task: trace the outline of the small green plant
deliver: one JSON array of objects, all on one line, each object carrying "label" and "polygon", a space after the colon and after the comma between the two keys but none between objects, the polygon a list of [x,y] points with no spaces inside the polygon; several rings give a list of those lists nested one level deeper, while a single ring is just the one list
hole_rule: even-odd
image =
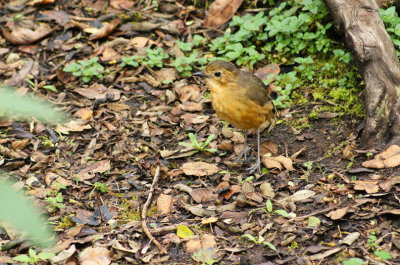
[{"label": "small green plant", "polygon": [[187,76],[185,77],[191,76],[193,68],[193,66],[199,65],[201,66],[206,64],[207,62],[207,58],[201,57],[200,58],[197,52],[192,52],[189,56],[185,56],[176,58],[170,65],[171,66],[175,67],[176,70],[181,73],[182,76]]},{"label": "small green plant", "polygon": [[397,55],[398,56],[400,56],[400,18],[397,12],[396,13],[396,8],[397,7],[393,6],[386,9],[379,9],[379,13],[388,33],[389,34],[396,49]]},{"label": "small green plant", "polygon": [[92,78],[96,77],[97,78],[101,78],[103,77],[103,73],[105,69],[99,62],[98,63],[99,59],[98,57],[93,57],[93,58],[86,60],[80,60],[71,64],[70,65],[63,68],[63,71],[72,73],[74,76],[81,77],[84,82],[86,83],[92,80]]},{"label": "small green plant", "polygon": [[374,232],[371,232],[368,236],[367,242],[367,246],[369,249],[374,251],[374,255],[376,255],[379,259],[386,260],[392,259],[392,255],[388,252],[384,250],[382,250],[380,246],[377,238]]},{"label": "small green plant", "polygon": [[133,56],[122,56],[121,58],[121,62],[120,66],[123,67],[127,66],[131,66],[135,68],[138,67],[144,58],[144,56],[139,56],[135,55]]},{"label": "small green plant", "polygon": [[242,237],[247,239],[253,243],[259,245],[264,245],[268,247],[274,251],[276,251],[276,247],[271,243],[265,240],[266,239],[262,236],[255,237],[249,234],[245,234],[240,237]]},{"label": "small green plant", "polygon": [[288,212],[282,209],[280,209],[274,210],[273,207],[272,201],[268,199],[266,202],[265,207],[266,208],[258,208],[251,211],[249,212],[255,212],[253,211],[261,210],[268,214],[272,214],[274,213],[282,216],[286,218],[292,218],[296,217],[296,214],[292,213],[288,213]]},{"label": "small green plant", "polygon": [[50,212],[53,212],[57,210],[58,209],[62,209],[66,207],[64,203],[63,203],[64,201],[62,193],[58,193],[54,196],[49,196],[45,198],[45,200],[48,204],[49,205],[45,208]]},{"label": "small green plant", "polygon": [[351,258],[347,260],[346,260],[341,264],[344,265],[363,265],[367,263],[363,260],[359,258]]},{"label": "small green plant", "polygon": [[37,255],[36,251],[30,248],[28,252],[29,255],[24,254],[20,255],[17,256],[13,258],[15,260],[21,262],[25,265],[26,264],[38,264],[40,260],[41,261],[46,261],[55,256],[55,254],[53,253],[45,253],[47,252],[39,253]]},{"label": "small green plant", "polygon": [[101,191],[99,192],[105,193],[109,192],[109,189],[106,184],[99,182],[95,182],[93,186],[94,188],[94,190]]},{"label": "small green plant", "polygon": [[366,155],[367,159],[371,159],[372,158],[374,154],[370,152],[366,153]]},{"label": "small green plant", "polygon": [[146,57],[143,59],[143,63],[150,67],[150,68],[157,67],[162,68],[163,66],[163,60],[168,58],[169,57],[167,53],[165,53],[163,49],[159,47],[155,48],[157,49],[147,49],[146,52]]},{"label": "small green plant", "polygon": [[241,175],[238,175],[237,178],[239,183],[242,184],[246,182],[250,182],[255,178],[254,176],[250,176],[244,179],[243,179]]},{"label": "small green plant", "polygon": [[202,142],[197,140],[197,138],[193,133],[189,133],[189,138],[191,142],[189,143],[181,142],[177,143],[182,146],[188,147],[192,147],[198,151],[204,151],[208,152],[213,153],[217,152],[217,149],[211,148],[207,148],[207,147],[212,140],[215,139],[216,135],[214,134],[209,135],[206,140]]}]

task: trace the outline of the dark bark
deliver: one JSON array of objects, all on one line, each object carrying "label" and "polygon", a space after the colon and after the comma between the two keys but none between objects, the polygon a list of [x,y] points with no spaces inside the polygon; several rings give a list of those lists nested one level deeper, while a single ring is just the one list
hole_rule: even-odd
[{"label": "dark bark", "polygon": [[344,34],[347,45],[353,50],[354,55],[359,63],[361,72],[366,85],[365,98],[366,117],[365,126],[360,141],[361,146],[366,147],[382,147],[388,144],[400,143],[400,63],[391,40],[385,29],[378,12],[378,4],[373,0],[325,0],[331,12],[334,22],[336,28],[339,32]]}]

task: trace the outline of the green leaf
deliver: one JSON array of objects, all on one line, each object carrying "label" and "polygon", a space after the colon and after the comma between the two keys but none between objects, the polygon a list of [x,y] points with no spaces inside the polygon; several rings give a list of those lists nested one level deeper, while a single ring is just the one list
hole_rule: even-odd
[{"label": "green leaf", "polygon": [[62,122],[66,120],[66,115],[62,113],[54,110],[56,109],[46,102],[40,101],[36,101],[26,96],[17,96],[12,89],[0,86],[0,95],[1,93],[0,102],[0,112],[8,112],[14,115],[27,115],[35,117],[42,120],[47,120],[50,122]]},{"label": "green leaf", "polygon": [[38,256],[41,260],[47,260],[55,256],[55,254],[53,253],[49,253],[43,252],[45,253],[39,253]]},{"label": "green leaf", "polygon": [[13,225],[16,229],[27,232],[29,238],[35,243],[40,246],[45,247],[52,245],[52,240],[53,234],[45,227],[46,219],[39,215],[39,212],[33,207],[33,203],[29,200],[20,192],[15,191],[12,187],[10,183],[4,180],[4,175],[0,179],[0,219],[8,222]]},{"label": "green leaf", "polygon": [[266,202],[266,208],[267,212],[272,213],[273,211],[273,206],[271,200],[268,199]]},{"label": "green leaf", "polygon": [[43,88],[47,90],[54,91],[52,92],[57,92],[57,88],[55,86],[51,85],[44,85]]},{"label": "green leaf", "polygon": [[379,258],[383,260],[387,260],[392,259],[392,257],[390,253],[386,251],[382,250],[378,250],[374,251],[374,254],[379,257]]},{"label": "green leaf", "polygon": [[275,251],[276,251],[276,248],[272,243],[265,241],[262,243],[267,246],[271,249]]},{"label": "green leaf", "polygon": [[23,255],[19,255],[13,258],[14,260],[26,263],[30,262],[32,259],[28,256],[24,254]]},{"label": "green leaf", "polygon": [[306,226],[311,227],[319,227],[321,223],[321,220],[319,218],[312,216],[308,218],[308,225]]},{"label": "green leaf", "polygon": [[282,209],[278,209],[280,210],[275,210],[274,212],[284,217],[288,218],[289,217],[289,213],[286,213],[288,212]]},{"label": "green leaf", "polygon": [[351,258],[347,260],[342,263],[342,265],[362,265],[366,263],[365,261],[359,258]]},{"label": "green leaf", "polygon": [[194,234],[188,227],[184,225],[181,225],[177,227],[177,236],[183,239],[189,238],[190,237],[194,235]]}]

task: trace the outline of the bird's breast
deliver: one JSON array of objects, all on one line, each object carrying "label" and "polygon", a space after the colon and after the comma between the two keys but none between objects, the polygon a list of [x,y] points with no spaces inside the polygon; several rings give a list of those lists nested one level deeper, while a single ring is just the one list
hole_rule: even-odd
[{"label": "bird's breast", "polygon": [[213,107],[219,117],[240,129],[254,129],[260,127],[272,114],[272,104],[268,104],[264,106],[261,106],[246,96],[244,89],[224,89],[220,86],[210,83],[208,84],[211,91],[211,99]]}]

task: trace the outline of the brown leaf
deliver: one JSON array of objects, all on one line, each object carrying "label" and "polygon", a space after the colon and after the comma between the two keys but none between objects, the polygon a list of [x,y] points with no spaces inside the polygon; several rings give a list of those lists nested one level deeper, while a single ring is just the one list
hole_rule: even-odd
[{"label": "brown leaf", "polygon": [[16,28],[11,32],[10,32],[3,28],[1,28],[3,36],[6,40],[13,44],[17,45],[26,44],[30,44],[35,42],[43,38],[52,32],[52,29],[48,24],[42,23],[38,25],[33,29],[25,28],[20,27]]},{"label": "brown leaf", "polygon": [[88,120],[92,119],[93,115],[93,110],[89,108],[82,108],[80,109],[79,109],[75,112],[73,116],[80,118],[83,120]]},{"label": "brown leaf", "polygon": [[173,196],[162,193],[158,196],[157,203],[157,209],[160,215],[162,215],[170,213],[171,209],[172,201],[172,197]]},{"label": "brown leaf", "polygon": [[263,201],[263,197],[257,192],[247,192],[249,193],[244,193],[246,198],[250,199],[259,203],[262,203]]},{"label": "brown leaf", "polygon": [[192,112],[196,112],[203,111],[203,107],[202,104],[194,102],[188,101],[187,101],[183,103],[178,106],[184,111]]},{"label": "brown leaf", "polygon": [[211,5],[206,15],[206,17],[204,21],[204,26],[207,27],[218,27],[224,24],[230,20],[240,6],[242,4],[243,0],[215,0]]},{"label": "brown leaf", "polygon": [[201,188],[199,189],[193,189],[190,193],[191,197],[198,203],[202,203],[217,200],[218,198],[218,194],[213,193],[213,189],[207,188]]},{"label": "brown leaf", "polygon": [[260,147],[261,149],[261,155],[264,155],[268,153],[273,154],[271,155],[276,156],[278,152],[278,146],[276,142],[270,141],[266,141],[262,143]]},{"label": "brown leaf", "polygon": [[191,125],[192,124],[200,124],[206,122],[209,118],[209,116],[202,115],[189,113],[186,113],[181,116],[181,117],[184,121],[187,126]]},{"label": "brown leaf", "polygon": [[176,80],[177,76],[177,70],[174,68],[163,68],[156,72],[155,71],[155,75],[159,82],[167,81],[172,81]]},{"label": "brown leaf", "polygon": [[282,156],[270,157],[266,157],[265,155],[262,159],[263,164],[268,168],[277,168],[281,170],[284,168],[290,171],[294,170],[291,159],[287,157]]},{"label": "brown leaf", "polygon": [[126,0],[110,0],[110,6],[115,9],[120,10],[121,10],[125,11],[130,9],[134,6],[135,2],[134,1]]},{"label": "brown leaf", "polygon": [[216,165],[207,163],[205,162],[189,162],[184,164],[180,167],[186,175],[203,176],[213,175],[219,171],[219,169]]},{"label": "brown leaf", "polygon": [[138,36],[140,37],[135,37],[130,40],[130,43],[137,49],[142,49],[147,46],[150,45],[154,44],[155,42],[149,38],[145,37]]},{"label": "brown leaf", "polygon": [[373,160],[366,161],[362,163],[362,166],[370,168],[390,168],[395,167],[400,165],[400,146],[396,145],[391,145],[388,149],[377,155],[376,156]]},{"label": "brown leaf", "polygon": [[79,254],[79,260],[81,265],[107,265],[111,263],[110,253],[109,253],[108,249],[107,249],[103,247],[89,247]]},{"label": "brown leaf", "polygon": [[121,55],[113,49],[110,47],[104,47],[104,49],[101,54],[101,61],[106,62],[114,60],[117,61],[121,59]]},{"label": "brown leaf", "polygon": [[211,234],[205,234],[200,237],[195,237],[189,240],[186,244],[186,251],[190,254],[195,252],[202,248],[208,248],[216,246],[216,244],[215,237]]},{"label": "brown leaf", "polygon": [[273,199],[275,197],[275,193],[273,188],[271,184],[269,182],[265,181],[260,185],[260,189],[263,195],[269,198]]},{"label": "brown leaf", "polygon": [[23,139],[21,140],[17,140],[13,142],[12,143],[11,148],[12,146],[12,150],[16,151],[24,149],[30,142],[30,139]]},{"label": "brown leaf", "polygon": [[354,189],[356,190],[364,190],[368,193],[377,193],[379,190],[378,181],[353,181],[352,183],[356,184],[354,185]]},{"label": "brown leaf", "polygon": [[100,161],[93,163],[84,169],[80,171],[77,175],[81,180],[86,180],[95,177],[95,173],[102,173],[111,169],[111,164],[109,160],[104,160]]},{"label": "brown leaf", "polygon": [[174,87],[174,91],[179,97],[182,103],[189,100],[192,100],[196,102],[200,99],[200,89],[198,85],[194,84],[187,85],[183,82],[176,82],[175,86]]},{"label": "brown leaf", "polygon": [[337,220],[341,218],[346,214],[348,209],[350,208],[348,207],[343,207],[345,208],[336,209],[338,210],[331,211],[327,214],[325,215],[331,218],[333,220]]},{"label": "brown leaf", "polygon": [[57,125],[56,131],[63,134],[69,134],[69,132],[80,132],[84,130],[91,129],[91,127],[88,123],[87,125],[87,121],[79,120],[72,120],[68,122],[61,125]]},{"label": "brown leaf", "polygon": [[[253,74],[261,79],[265,79],[267,76],[272,74],[277,75],[280,73],[280,68],[278,64],[273,63],[268,65],[267,65],[263,67],[257,69]],[[271,80],[272,82],[275,78]]]},{"label": "brown leaf", "polygon": [[103,22],[101,28],[91,27],[85,28],[84,31],[90,33],[91,35],[89,38],[89,40],[95,40],[103,38],[108,36],[118,27],[121,22],[121,20],[119,19],[115,19],[109,23],[107,22]]}]

